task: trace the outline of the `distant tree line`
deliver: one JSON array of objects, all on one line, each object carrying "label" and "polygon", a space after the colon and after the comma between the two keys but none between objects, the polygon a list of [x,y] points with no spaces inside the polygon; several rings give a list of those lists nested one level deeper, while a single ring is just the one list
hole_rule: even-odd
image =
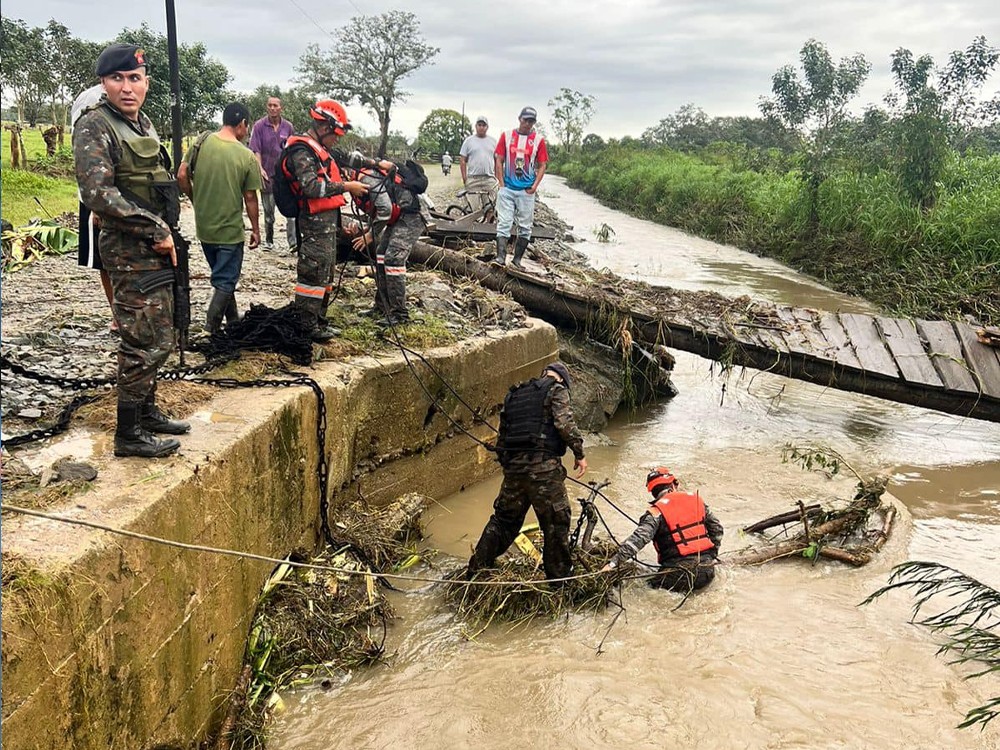
[{"label": "distant tree line", "polygon": [[891,170],[907,200],[925,210],[933,206],[943,170],[952,154],[1000,154],[1000,91],[985,97],[981,90],[1000,65],[1000,50],[980,35],[966,49],[953,51],[941,66],[928,55],[917,57],[909,49],[899,48],[890,56],[894,88],[885,95],[882,106],[871,106],[857,116],[849,108],[871,71],[871,63],[860,53],[835,61],[823,43],[811,39],[800,48],[799,66],[785,65],[773,75],[771,96],[760,98],[760,117],[712,117],[694,104],[686,104],[644,131],[639,139],[628,136],[606,142],[593,132],[581,140],[582,151],[594,153],[610,146],[642,148],[667,148],[750,170],[784,172],[795,169],[809,187],[814,209],[820,186],[831,174],[846,170],[865,175]]}]

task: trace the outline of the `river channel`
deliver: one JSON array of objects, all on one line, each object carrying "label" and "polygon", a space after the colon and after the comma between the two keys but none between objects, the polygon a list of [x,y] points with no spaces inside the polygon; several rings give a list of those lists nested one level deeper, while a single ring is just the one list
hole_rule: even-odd
[{"label": "river channel", "polygon": [[[646,507],[643,484],[648,467],[667,464],[687,489],[697,489],[727,529],[722,551],[742,546],[741,526],[805,502],[849,499],[855,481],[846,476],[831,480],[781,461],[783,444],[820,444],[837,449],[856,470],[890,475],[890,491],[907,508],[883,554],[862,570],[828,562],[789,561],[752,568],[722,568],[713,585],[675,609],[682,598],[637,584],[624,591],[625,614],[609,629],[614,613],[580,614],[515,629],[494,626],[473,637],[434,589],[394,596],[397,618],[389,630],[385,663],[352,675],[332,690],[307,689],[288,695],[269,747],[285,750],[328,750],[332,748],[667,748],[1000,748],[1000,728],[956,730],[965,712],[1000,692],[997,678],[964,679],[974,671],[934,655],[940,640],[909,622],[911,597],[893,594],[863,608],[858,603],[885,581],[892,566],[911,558],[942,562],[1000,588],[1000,425],[940,414],[753,371],[735,372],[725,381],[710,361],[678,352],[675,376],[679,397],[615,419],[606,432],[615,445],[588,447],[589,479],[611,479],[608,495],[636,518]],[[866,312],[866,302],[833,292],[779,264],[611,210],[550,175],[541,196],[585,241],[577,245],[595,265],[654,284],[739,294],[823,309]],[[454,558],[466,558],[490,512],[499,477],[442,500],[428,515],[429,544]],[[605,505],[601,510],[616,534],[628,534],[630,522]],[[597,243],[592,230],[605,223],[615,231],[613,243]]]}]

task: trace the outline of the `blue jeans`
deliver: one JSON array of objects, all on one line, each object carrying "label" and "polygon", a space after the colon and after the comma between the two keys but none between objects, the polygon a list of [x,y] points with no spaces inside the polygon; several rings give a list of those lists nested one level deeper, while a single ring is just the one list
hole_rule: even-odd
[{"label": "blue jeans", "polygon": [[211,286],[223,292],[234,293],[241,273],[244,250],[244,242],[234,244],[224,244],[202,243],[202,248],[207,261],[211,269]]},{"label": "blue jeans", "polygon": [[497,201],[497,237],[509,238],[515,221],[518,227],[518,238],[527,239],[531,237],[536,194],[527,195],[523,190],[513,190],[503,185],[499,190]]}]

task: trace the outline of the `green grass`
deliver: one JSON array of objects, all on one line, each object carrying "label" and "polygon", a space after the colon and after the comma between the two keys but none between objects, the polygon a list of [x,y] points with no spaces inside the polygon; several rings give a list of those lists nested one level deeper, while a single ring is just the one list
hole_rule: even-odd
[{"label": "green grass", "polygon": [[9,131],[4,130],[0,147],[0,164],[2,168],[2,181],[0,197],[0,215],[15,226],[22,226],[35,217],[45,218],[46,214],[34,199],[38,199],[47,211],[54,216],[67,212],[76,213],[78,206],[76,182],[72,177],[66,174],[67,168],[71,171],[71,161],[67,163],[68,155],[65,150],[57,165],[45,157],[45,146],[40,130],[26,128],[22,135],[30,166],[47,167],[46,171],[67,176],[50,176],[30,170],[11,169]]},{"label": "green grass", "polygon": [[585,190],[609,205],[708,238],[732,244],[777,259],[823,279],[836,288],[867,298],[896,314],[950,319],[968,313],[986,322],[1000,322],[1000,180],[1000,156],[954,157],[946,172],[936,206],[926,214],[908,203],[901,195],[894,177],[885,171],[869,175],[835,172],[819,187],[817,224],[811,223],[807,188],[795,173],[756,172],[740,170],[671,151],[612,148],[555,165],[572,186]]}]

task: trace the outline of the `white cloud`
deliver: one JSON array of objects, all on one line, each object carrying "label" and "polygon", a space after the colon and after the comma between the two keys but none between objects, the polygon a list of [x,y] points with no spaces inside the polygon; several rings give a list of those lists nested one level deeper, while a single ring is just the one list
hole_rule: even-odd
[{"label": "white cloud", "polygon": [[[396,7],[416,13],[427,41],[442,49],[434,64],[416,73],[403,84],[413,97],[395,110],[392,127],[412,136],[430,108],[446,107],[490,115],[494,130],[514,124],[518,110],[527,103],[537,107],[544,120],[547,101],[564,86],[596,95],[598,111],[589,129],[606,136],[635,135],[689,101],[713,115],[756,115],[758,98],[769,93],[771,76],[780,65],[797,63],[798,50],[809,37],[823,41],[835,58],[861,52],[874,64],[872,75],[858,103],[878,102],[890,86],[889,55],[900,46],[942,62],[951,50],[965,47],[977,35],[984,34],[1000,45],[1000,5],[993,0],[965,0],[958,2],[832,0],[816,7],[789,0],[750,0],[746,2],[626,0],[616,3],[560,0],[525,5],[457,0],[438,0],[434,3],[338,2],[322,4],[288,0],[177,0],[178,34],[183,42],[201,42],[231,70],[234,89],[249,90],[264,82],[288,86],[301,53],[308,43],[330,44],[329,35],[362,9],[370,16]],[[126,5],[50,0],[43,5],[27,0],[6,0],[4,14],[41,26],[51,17],[67,25],[74,34],[92,39],[112,38],[122,28],[148,22],[153,29],[165,30],[163,0],[134,0]],[[374,122],[352,106],[354,119],[373,130]],[[989,92],[1000,88],[1000,76],[994,76]]]}]

